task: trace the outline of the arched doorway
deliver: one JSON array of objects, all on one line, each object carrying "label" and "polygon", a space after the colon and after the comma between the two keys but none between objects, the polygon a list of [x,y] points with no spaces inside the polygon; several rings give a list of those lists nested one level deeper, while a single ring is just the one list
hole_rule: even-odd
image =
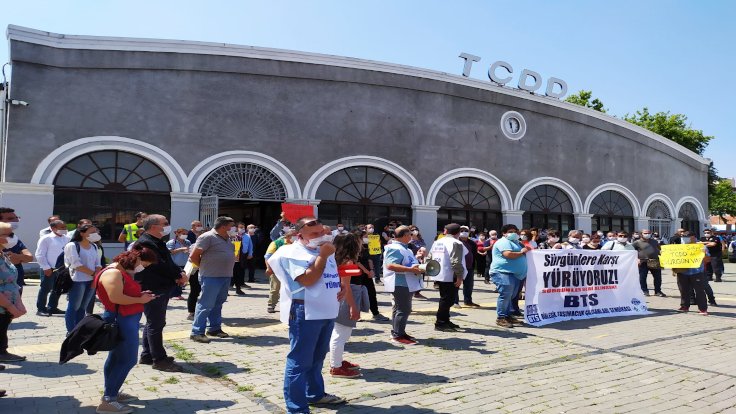
[{"label": "arched doorway", "polygon": [[354,166],[337,171],[325,178],[319,186],[316,193],[316,198],[320,200],[319,209],[319,217],[326,225],[334,225],[340,223],[351,229],[360,224],[370,223],[380,218],[386,217],[397,220],[405,224],[410,224],[412,218],[411,201],[410,193],[398,178],[392,174],[379,168],[362,166]]},{"label": "arched doorway", "polygon": [[65,164],[59,171],[54,180],[54,211],[70,224],[74,224],[83,218],[89,218],[98,228],[104,242],[116,242],[123,225],[135,221],[134,214],[139,211],[170,216],[170,183],[162,169],[151,161],[136,154],[115,150],[102,150],[88,153],[77,157]]},{"label": "arched doorway", "polygon": [[524,212],[522,218],[523,228],[555,229],[561,232],[561,237],[566,237],[569,230],[573,229],[575,224],[571,200],[565,192],[559,188],[551,185],[539,185],[527,191],[522,200],[520,206]]},{"label": "arched doorway", "polygon": [[668,240],[670,236],[672,217],[670,210],[665,203],[659,200],[654,200],[649,206],[646,213],[649,218],[649,229],[653,232],[659,233],[662,240]]},{"label": "arched doorway", "polygon": [[607,190],[600,193],[592,200],[589,213],[593,214],[592,223],[592,231],[600,230],[604,232],[615,231],[624,231],[630,234],[634,229],[634,215],[632,206],[628,199],[620,192],[611,190]]},{"label": "arched doorway", "polygon": [[440,207],[438,211],[437,226],[439,232],[445,225],[453,222],[473,226],[480,230],[499,230],[502,224],[501,201],[498,192],[489,184],[477,178],[469,177],[459,177],[451,180],[444,184],[438,191],[435,202]]},{"label": "arched doorway", "polygon": [[696,207],[692,203],[686,202],[681,207],[678,213],[678,218],[682,219],[680,227],[693,233],[700,237],[700,223]]}]

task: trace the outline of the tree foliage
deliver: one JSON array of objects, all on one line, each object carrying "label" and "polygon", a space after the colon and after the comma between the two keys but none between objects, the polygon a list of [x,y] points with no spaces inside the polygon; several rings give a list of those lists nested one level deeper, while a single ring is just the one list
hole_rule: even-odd
[{"label": "tree foliage", "polygon": [[626,114],[623,119],[669,139],[700,155],[702,155],[708,144],[714,137],[704,135],[702,131],[691,128],[687,123],[687,117],[682,114],[672,114],[668,111],[651,114],[646,106],[632,115]]},{"label": "tree foliage", "polygon": [[733,191],[731,179],[723,179],[715,182],[714,188],[713,192],[709,194],[709,203],[711,214],[720,216],[723,221],[727,222],[725,215],[736,216],[736,192]]},{"label": "tree foliage", "polygon": [[570,95],[564,99],[565,101],[571,103],[585,107],[593,109],[600,112],[606,113],[608,111],[604,108],[604,104],[597,98],[591,100],[592,96],[592,91],[581,90],[575,94]]}]

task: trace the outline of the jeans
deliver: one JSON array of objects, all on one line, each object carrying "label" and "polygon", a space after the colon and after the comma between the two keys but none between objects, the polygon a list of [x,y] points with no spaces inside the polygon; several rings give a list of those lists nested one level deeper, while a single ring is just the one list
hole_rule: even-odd
[{"label": "jeans", "polygon": [[168,303],[170,298],[167,294],[163,294],[144,305],[144,313],[146,317],[146,323],[143,329],[143,336],[141,358],[152,358],[154,362],[158,361],[162,361],[168,356],[163,345],[163,337],[162,332],[166,324],[166,314]]},{"label": "jeans", "polygon": [[374,275],[374,279],[375,281],[379,281],[381,280],[382,272],[382,255],[372,255],[368,257],[370,258],[370,259],[373,263]]},{"label": "jeans", "polygon": [[334,320],[306,320],[304,304],[292,302],[289,318],[289,328],[290,350],[287,356],[284,379],[284,397],[288,413],[309,413],[308,403],[318,401],[325,395],[324,382],[322,371],[324,360],[329,349],[329,344],[334,325]]},{"label": "jeans", "polygon": [[498,287],[499,295],[497,301],[497,316],[499,319],[508,317],[513,311],[512,307],[513,305],[513,299],[517,293],[521,282],[513,274],[507,273],[493,273],[492,278],[494,283]]},{"label": "jeans", "polygon": [[201,296],[196,306],[194,318],[192,325],[192,335],[204,335],[209,319],[209,332],[216,332],[221,330],[222,320],[222,306],[226,300],[230,281],[228,277],[202,277],[201,283],[202,289]]},{"label": "jeans", "polygon": [[651,272],[654,280],[654,289],[655,293],[660,293],[661,291],[662,278],[661,269],[648,269],[646,260],[643,260],[638,266],[641,290],[644,292],[648,292],[647,280],[647,276],[648,272]]},{"label": "jeans", "polygon": [[721,256],[712,256],[709,263],[705,263],[705,273],[706,279],[711,280],[713,279],[713,275],[715,272],[716,280],[721,280],[722,275],[724,270],[723,260]]},{"label": "jeans", "polygon": [[190,291],[187,300],[187,307],[189,313],[194,313],[196,309],[196,305],[201,291],[201,287],[198,276],[198,270],[194,270],[191,274],[189,281],[190,283]]},{"label": "jeans", "polygon": [[92,281],[82,282],[78,282],[74,281],[72,286],[68,294],[68,302],[65,314],[65,320],[67,332],[71,332],[74,328],[84,317],[89,303],[93,300],[93,296],[95,292],[92,288]]},{"label": "jeans", "polygon": [[395,286],[393,294],[394,304],[392,311],[392,329],[391,333],[392,337],[396,338],[405,336],[406,334],[405,330],[412,307],[412,301],[413,293],[409,291],[408,287],[402,286]]},{"label": "jeans", "polygon": [[[40,288],[38,294],[36,307],[38,311],[45,312],[51,309],[57,308],[58,306],[59,297],[52,291],[56,280],[57,273],[52,271],[52,275],[47,277],[42,272],[40,278]],[[47,299],[48,301],[48,308],[47,305]]]},{"label": "jeans", "polygon": [[8,343],[8,332],[9,326],[12,320],[12,316],[9,312],[5,311],[4,313],[0,313],[0,354],[4,354],[7,353]]},{"label": "jeans", "polygon": [[[104,396],[114,400],[117,396],[130,370],[136,365],[139,342],[138,330],[141,314],[139,313],[133,315],[117,317],[118,326],[123,339],[114,349],[109,352],[107,359],[104,365]],[[115,320],[115,313],[107,311],[103,312],[103,319],[108,322]]]},{"label": "jeans", "polygon": [[526,276],[525,278],[518,281],[516,292],[512,299],[511,309],[510,309],[512,313],[516,313],[520,312],[519,303],[519,302],[521,298],[521,293],[525,285]]},{"label": "jeans", "polygon": [[472,299],[472,295],[474,286],[474,274],[473,270],[470,270],[467,275],[463,282],[463,287],[462,285],[463,293],[463,301],[465,304],[469,304],[473,303]]},{"label": "jeans", "polygon": [[438,310],[436,314],[436,325],[442,325],[450,322],[450,308],[452,307],[457,290],[453,282],[438,282],[440,295]]}]

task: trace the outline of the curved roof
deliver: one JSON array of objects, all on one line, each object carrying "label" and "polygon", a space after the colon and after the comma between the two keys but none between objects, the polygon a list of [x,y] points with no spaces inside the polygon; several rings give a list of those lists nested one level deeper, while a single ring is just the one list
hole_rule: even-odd
[{"label": "curved roof", "polygon": [[29,43],[61,49],[101,50],[192,54],[236,57],[313,64],[374,71],[440,81],[484,90],[544,104],[591,117],[628,130],[656,141],[689,158],[706,166],[710,164],[709,160],[666,138],[624,120],[581,106],[520,90],[496,85],[489,82],[427,69],[376,61],[315,53],[209,42],[134,38],[58,34],[9,24],[6,35],[9,40]]}]

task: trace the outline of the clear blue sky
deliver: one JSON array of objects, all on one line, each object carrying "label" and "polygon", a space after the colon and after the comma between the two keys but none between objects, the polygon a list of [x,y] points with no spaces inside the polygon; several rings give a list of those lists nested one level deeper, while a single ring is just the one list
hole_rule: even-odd
[{"label": "clear blue sky", "polygon": [[[518,71],[526,67],[544,75],[562,78],[569,84],[570,93],[587,88],[604,102],[610,113],[619,117],[648,105],[651,111],[670,111],[687,115],[691,126],[715,137],[704,154],[713,160],[721,176],[736,177],[736,164],[730,160],[735,144],[736,105],[733,98],[736,88],[736,1],[669,0],[585,1],[448,1],[444,0],[388,1],[187,1],[139,0],[117,1],[8,1],[0,18],[0,25],[15,24],[58,33],[209,41],[316,52],[389,62],[460,74],[463,61],[456,56],[463,51],[483,57],[474,67],[470,77],[488,80],[484,72],[493,61],[506,60]],[[0,48],[0,62],[8,61],[7,46]]]}]

